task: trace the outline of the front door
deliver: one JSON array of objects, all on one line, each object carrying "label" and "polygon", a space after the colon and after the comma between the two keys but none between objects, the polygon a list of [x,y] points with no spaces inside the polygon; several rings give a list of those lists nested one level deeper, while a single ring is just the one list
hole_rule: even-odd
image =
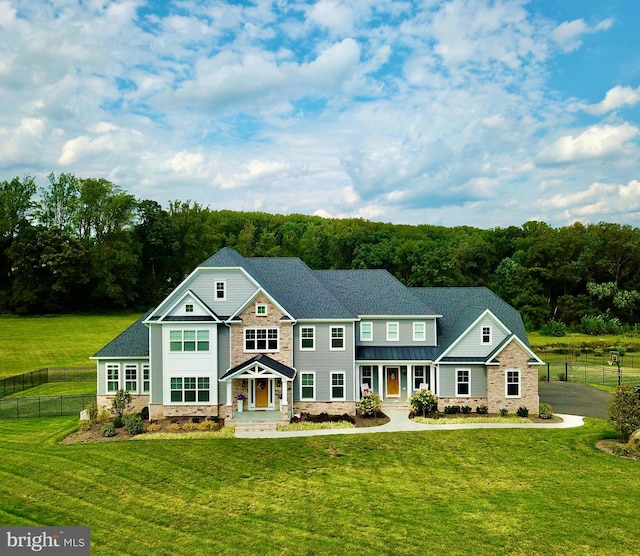
[{"label": "front door", "polygon": [[400,389],[399,368],[395,367],[388,367],[386,370],[386,388],[388,397],[399,397],[400,393]]},{"label": "front door", "polygon": [[255,409],[265,409],[269,407],[269,393],[270,383],[269,379],[265,378],[259,378],[255,380]]}]

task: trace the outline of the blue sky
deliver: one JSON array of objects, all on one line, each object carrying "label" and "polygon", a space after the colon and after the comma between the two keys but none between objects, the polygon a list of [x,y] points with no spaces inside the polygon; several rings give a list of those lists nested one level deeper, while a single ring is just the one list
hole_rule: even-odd
[{"label": "blue sky", "polygon": [[87,0],[0,0],[0,180],[32,175],[44,186],[48,172],[72,172],[81,177],[106,177],[141,199],[195,201],[210,208],[351,217],[410,224],[467,225],[488,228],[541,220],[554,226],[603,221],[637,225],[640,210],[640,15],[636,0],[423,0],[371,0],[163,2]]}]

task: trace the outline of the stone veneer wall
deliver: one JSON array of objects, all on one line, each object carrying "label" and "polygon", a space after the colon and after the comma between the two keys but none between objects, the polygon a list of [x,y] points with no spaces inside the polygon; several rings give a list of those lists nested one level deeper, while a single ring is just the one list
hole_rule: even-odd
[{"label": "stone veneer wall", "polygon": [[218,417],[219,411],[217,405],[172,405],[152,404],[149,409],[150,413],[150,420],[160,420],[174,417],[178,418],[187,417]]},{"label": "stone veneer wall", "polygon": [[[503,407],[508,409],[510,413],[515,413],[520,406],[526,406],[531,414],[537,414],[539,409],[538,378],[538,366],[528,365],[529,355],[513,340],[498,356],[500,366],[487,366],[487,393],[489,413],[498,413]],[[517,398],[506,398],[506,370],[521,370],[521,396]]]},{"label": "stone veneer wall", "polygon": [[[230,366],[234,367],[254,357],[258,353],[245,353],[244,348],[244,328],[259,327],[279,327],[279,352],[265,352],[269,357],[287,366],[293,366],[293,324],[289,321],[280,321],[283,315],[280,311],[264,294],[259,294],[240,315],[242,323],[232,323],[230,331],[231,335],[231,359]],[[256,304],[263,304],[267,306],[267,316],[257,316],[255,310]]]},{"label": "stone veneer wall", "polygon": [[488,401],[486,397],[471,397],[473,398],[466,397],[458,398],[452,397],[447,398],[439,398],[437,406],[438,411],[443,412],[446,406],[452,406],[456,405],[461,406],[469,406],[472,408],[472,412],[476,412],[476,408],[479,406],[488,406]]},{"label": "stone veneer wall", "polygon": [[355,415],[356,411],[356,402],[352,401],[340,401],[318,402],[302,402],[298,401],[294,403],[293,410],[294,414],[307,413],[314,415],[325,413],[332,415],[343,415],[341,414]]},{"label": "stone veneer wall", "polygon": [[[140,412],[149,405],[149,395],[138,395],[132,394],[131,405],[127,412],[130,413],[136,413]],[[112,402],[115,396],[113,395],[97,395],[96,403],[98,407],[98,411],[108,410],[110,411],[112,407]]]}]

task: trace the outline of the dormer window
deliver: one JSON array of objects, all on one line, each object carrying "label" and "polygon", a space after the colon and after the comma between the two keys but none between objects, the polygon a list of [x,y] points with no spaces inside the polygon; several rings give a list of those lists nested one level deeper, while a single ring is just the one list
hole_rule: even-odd
[{"label": "dormer window", "polygon": [[185,306],[185,313],[193,313],[194,311],[194,305],[191,303],[187,303]]},{"label": "dormer window", "polygon": [[215,284],[215,299],[218,301],[222,301],[226,300],[226,282],[224,281],[216,281]]},{"label": "dormer window", "polygon": [[259,316],[267,316],[267,305],[265,304],[256,304],[256,315]]},{"label": "dormer window", "polygon": [[492,330],[490,326],[484,326],[482,327],[481,338],[481,343],[485,345],[489,345],[492,344]]}]

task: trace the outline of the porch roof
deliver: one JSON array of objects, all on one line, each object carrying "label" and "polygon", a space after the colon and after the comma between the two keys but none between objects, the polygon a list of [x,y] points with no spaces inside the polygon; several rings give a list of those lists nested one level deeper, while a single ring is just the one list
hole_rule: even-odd
[{"label": "porch roof", "polygon": [[437,348],[425,346],[356,346],[356,360],[407,361],[414,360],[427,361],[432,361],[435,357]]},{"label": "porch roof", "polygon": [[227,371],[225,373],[220,379],[221,381],[225,381],[243,373],[247,369],[257,364],[270,370],[284,378],[291,380],[295,377],[296,371],[292,368],[285,365],[264,354],[259,354],[254,357]]}]

